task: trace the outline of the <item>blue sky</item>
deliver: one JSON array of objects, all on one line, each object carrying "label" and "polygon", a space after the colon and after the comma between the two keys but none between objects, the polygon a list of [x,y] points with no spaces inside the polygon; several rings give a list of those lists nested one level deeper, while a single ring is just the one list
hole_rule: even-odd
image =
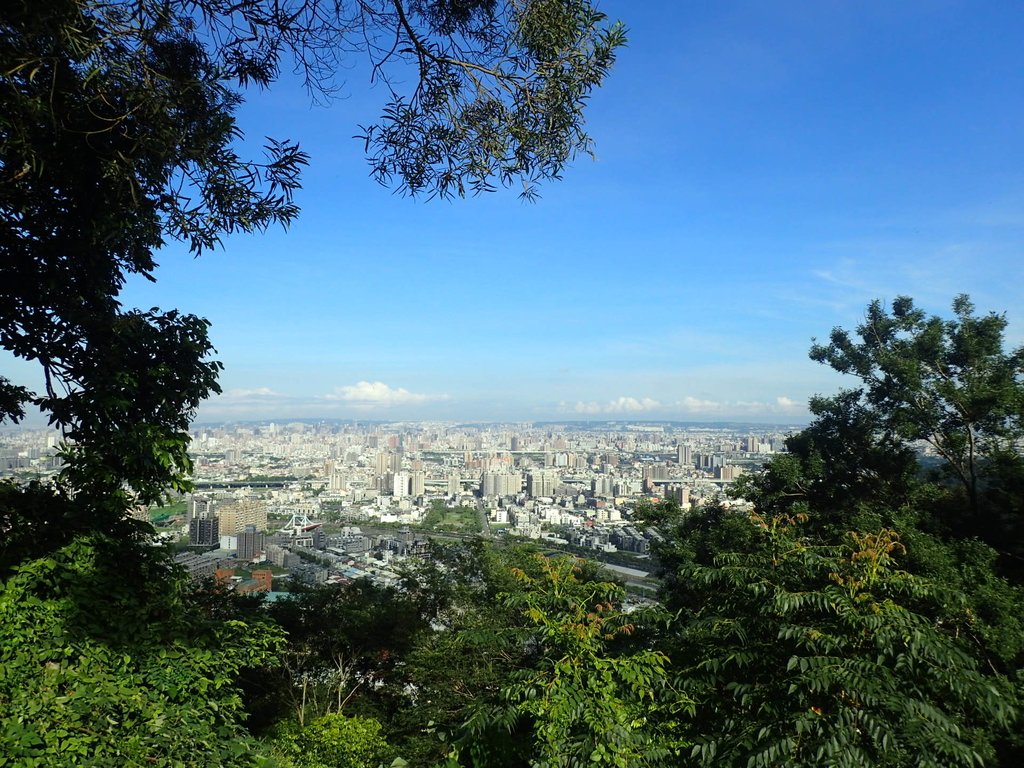
[{"label": "blue sky", "polygon": [[[929,311],[946,314],[956,293],[970,292],[979,310],[1007,313],[1010,344],[1024,342],[1024,176],[1024,16],[1013,2],[601,2],[600,6],[628,24],[630,41],[605,87],[593,95],[588,121],[598,159],[581,158],[533,204],[520,203],[515,190],[455,202],[419,202],[395,195],[369,179],[357,127],[373,120],[385,98],[354,67],[340,99],[325,110],[287,86],[251,96],[239,119],[255,147],[264,135],[297,139],[313,159],[298,200],[304,212],[290,231],[235,238],[197,261],[177,246],[162,251],[155,286],[133,280],[122,295],[126,305],[174,307],[210,318],[226,394],[204,405],[199,419],[322,417],[395,419],[540,420],[588,418],[801,421],[810,395],[835,392],[845,381],[806,357],[811,338],[857,324],[868,301],[908,294]],[[27,365],[9,363],[16,379],[32,375]]]}]

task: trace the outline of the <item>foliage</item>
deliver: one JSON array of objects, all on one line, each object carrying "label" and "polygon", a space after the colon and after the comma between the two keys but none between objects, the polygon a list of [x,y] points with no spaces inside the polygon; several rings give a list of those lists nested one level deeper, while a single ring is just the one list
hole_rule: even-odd
[{"label": "foliage", "polygon": [[116,297],[128,273],[150,275],[155,266],[152,253],[174,229],[172,221],[185,198],[172,178],[177,168],[192,169],[198,179],[205,157],[218,158],[219,166],[206,168],[207,215],[195,212],[196,226],[233,225],[241,217],[238,206],[260,206],[259,195],[244,197],[241,161],[228,147],[235,137],[230,113],[237,101],[202,60],[201,47],[154,7],[140,7],[137,18],[128,6],[58,0],[42,7],[26,2],[4,4],[0,56],[3,86],[0,92],[0,245],[4,274],[0,296],[0,343],[15,355],[41,363],[47,391],[33,399],[76,444],[66,447],[68,480],[104,486],[98,498],[106,501],[125,483],[149,502],[188,472],[185,429],[198,401],[212,389],[219,365],[205,359],[210,351],[205,320],[172,312],[121,312]]},{"label": "foliage", "polygon": [[519,641],[535,647],[536,661],[503,681],[498,702],[480,705],[466,724],[467,734],[458,744],[449,762],[454,765],[461,754],[470,755],[474,765],[506,765],[508,743],[493,740],[496,730],[520,735],[513,740],[524,764],[535,766],[603,765],[616,766],[675,765],[680,743],[659,713],[680,711],[688,703],[665,686],[666,656],[650,649],[628,649],[627,639],[636,627],[618,606],[625,592],[616,584],[582,579],[578,561],[568,557],[549,560],[537,554],[530,569],[512,569],[520,588],[503,596],[503,604],[526,619]]},{"label": "foliage", "polygon": [[356,581],[347,585],[304,588],[266,606],[266,613],[287,633],[288,642],[278,665],[247,678],[245,684],[258,729],[280,718],[294,719],[300,728],[319,718],[352,707],[365,709],[374,705],[362,701],[389,695],[395,667],[400,663],[426,625],[414,601],[392,589],[379,587],[365,581]]},{"label": "foliage", "polygon": [[893,514],[912,502],[917,486],[918,467],[915,454],[904,442],[884,432],[881,415],[863,403],[861,391],[842,391],[833,397],[813,397],[808,405],[814,419],[806,429],[786,439],[787,452],[773,457],[764,472],[744,474],[736,483],[730,495],[755,501],[761,513],[798,513],[814,510],[813,523],[833,526],[841,533],[863,521],[879,520],[891,525]]},{"label": "foliage", "polygon": [[[959,295],[953,302],[954,319],[928,316],[907,297],[896,298],[890,315],[877,300],[869,305],[865,322],[857,328],[858,341],[843,329],[833,329],[829,345],[812,345],[811,357],[844,373],[854,374],[864,382],[864,407],[870,410],[888,439],[927,442],[944,461],[944,466],[962,488],[968,508],[975,518],[964,533],[985,535],[994,543],[1005,531],[1005,521],[977,519],[1000,514],[986,494],[990,483],[998,486],[1001,478],[1012,476],[1019,487],[1024,465],[1016,444],[1024,434],[1024,348],[1004,351],[1005,316],[993,313],[978,317],[967,295]],[[1018,502],[1010,512],[1019,519],[1021,510]],[[1019,520],[1013,525],[1019,536]]]},{"label": "foliage", "polygon": [[[980,676],[1000,691],[1017,676],[1024,660],[1024,592],[1021,585],[1024,520],[1020,491],[1024,486],[1024,466],[1019,445],[1024,387],[1021,379],[1022,351],[1003,351],[1004,316],[977,317],[967,297],[957,297],[952,321],[926,316],[905,297],[895,300],[891,316],[875,301],[856,336],[835,328],[828,346],[814,344],[810,356],[861,379],[864,388],[810,401],[815,418],[807,429],[787,439],[788,453],[773,458],[761,472],[745,477],[734,487],[734,494],[753,502],[762,519],[800,519],[801,546],[822,553],[850,546],[849,530],[861,537],[892,537],[903,568],[899,578],[927,589],[907,589],[889,599],[945,638],[954,633],[958,651],[966,655],[971,669],[946,682],[952,692]],[[742,553],[748,565],[753,542],[724,541],[697,521],[676,518],[673,541],[662,551],[674,565],[665,586],[674,606],[698,611],[706,598],[689,586],[695,577],[689,567],[709,568],[701,578],[727,578],[728,571],[715,567]],[[974,720],[975,747],[989,762],[1018,763],[1022,749],[999,718]],[[915,454],[918,440],[930,445],[940,459],[937,473]],[[789,589],[814,592],[810,574],[793,581]],[[906,620],[907,614],[885,611],[886,631]],[[933,748],[928,758],[955,762],[955,757]],[[749,631],[750,613],[742,621],[737,610],[737,624]],[[958,700],[946,694],[941,705],[954,707]]]},{"label": "foliage", "polygon": [[[759,513],[766,516],[799,516],[807,518],[801,529],[820,543],[843,543],[849,530],[877,532],[887,527],[901,536],[902,566],[913,574],[947,587],[947,593],[937,593],[924,609],[933,622],[954,625],[965,612],[975,617],[963,636],[971,639],[972,653],[987,667],[1010,675],[1024,660],[1024,587],[1005,578],[996,551],[977,539],[949,538],[946,527],[935,524],[935,498],[944,498],[946,490],[919,477],[914,460],[905,447],[878,445],[878,437],[866,431],[860,441],[841,431],[832,438],[828,429],[821,429],[820,417],[810,427],[787,441],[794,452],[773,457],[762,472],[745,476],[732,492],[754,503]],[[696,561],[709,566],[722,550],[717,541],[709,542],[709,532],[696,533],[710,515],[709,511],[689,519],[679,530],[690,547],[705,545],[705,556]],[[674,584],[678,577],[670,573],[666,583]],[[724,528],[718,519],[719,535]]]},{"label": "foliage", "polygon": [[414,602],[430,629],[417,635],[416,641],[395,669],[394,687],[403,694],[380,714],[402,756],[415,765],[432,765],[442,760],[474,707],[497,699],[497,692],[513,671],[535,660],[534,649],[523,644],[514,613],[501,604],[498,595],[514,583],[510,565],[524,558],[520,548],[498,549],[478,539],[450,544],[433,542],[431,560],[404,568],[402,590]]},{"label": "foliage", "polygon": [[[293,664],[295,651],[308,650],[302,658],[304,673],[327,689],[327,710],[376,719],[383,727],[382,734],[411,765],[433,765],[457,754],[477,765],[525,765],[540,754],[538,723],[548,723],[550,744],[556,741],[562,710],[571,695],[583,698],[590,720],[579,714],[564,720],[575,735],[588,729],[617,737],[621,728],[633,741],[609,747],[609,754],[626,754],[657,729],[623,717],[656,711],[649,692],[643,699],[624,681],[633,673],[650,678],[634,684],[662,692],[654,671],[661,656],[634,642],[633,625],[617,608],[622,589],[603,580],[593,565],[566,559],[557,598],[549,595],[538,602],[549,612],[550,624],[546,631],[512,595],[544,590],[553,563],[530,547],[499,547],[477,540],[453,545],[435,545],[432,561],[405,569],[401,594],[357,584],[341,588],[311,590],[304,604],[278,603],[271,607],[290,631],[284,669]],[[562,702],[545,715],[513,711],[514,686],[541,686],[550,674],[557,682],[552,701]],[[572,660],[579,647],[591,649],[579,660],[589,672],[577,680]],[[589,639],[571,640],[570,634],[584,624],[596,633]],[[608,721],[606,732],[592,720],[606,717],[605,706],[620,719]],[[328,648],[343,648],[344,668],[336,666]],[[591,619],[577,613],[587,605],[591,613],[601,606]],[[292,724],[276,728],[300,729],[296,712]],[[511,730],[498,720],[514,720]],[[309,706],[307,727],[316,712]],[[658,728],[671,718],[661,716]]]},{"label": "foliage", "polygon": [[[243,621],[211,595],[191,618],[181,588],[140,540],[148,528],[125,520],[127,510],[191,488],[187,428],[202,398],[220,391],[206,320],[176,311],[124,311],[117,297],[132,275],[154,280],[157,251],[170,240],[185,243],[197,256],[230,234],[289,224],[299,212],[294,198],[307,157],[292,141],[267,139],[263,160],[249,159],[235,115],[245,88],[270,86],[289,58],[316,96],[331,95],[334,73],[350,54],[364,54],[391,95],[380,122],[362,129],[373,176],[411,194],[460,196],[522,181],[528,198],[536,181],[558,178],[569,159],[592,148],[583,126],[584,101],[606,75],[625,34],[584,0],[389,0],[347,3],[330,0],[12,0],[0,10],[0,346],[40,365],[45,389],[37,394],[0,377],[0,421],[23,419],[27,405],[38,406],[63,433],[63,468],[57,485],[0,486],[0,619],[0,718],[4,718],[3,755],[22,764],[242,764],[251,744],[240,729],[241,703],[231,684],[243,666],[269,665],[280,638],[275,631]],[[358,722],[334,718],[345,681],[379,680],[422,625],[421,605],[353,587],[344,599],[304,597],[274,614],[292,634],[281,682],[317,691],[312,737],[333,745]],[[407,79],[414,84],[409,95],[394,87]],[[297,709],[305,722],[308,698]]]},{"label": "foliage", "polygon": [[133,520],[114,515],[102,517],[91,506],[80,503],[63,489],[55,488],[36,481],[21,486],[10,480],[0,481],[0,580],[6,579],[20,563],[42,557],[65,546],[83,534],[102,533],[117,539],[127,546],[139,543],[143,535],[152,529]]},{"label": "foliage", "polygon": [[395,32],[384,46],[369,46],[378,73],[399,53],[409,54],[420,80],[412,96],[393,95],[378,124],[365,129],[364,137],[374,176],[384,183],[397,178],[405,191],[445,197],[494,189],[494,179],[506,186],[522,179],[524,196],[533,197],[532,182],[559,177],[562,167],[580,151],[591,152],[591,141],[583,130],[582,111],[590,91],[602,82],[613,62],[616,49],[625,43],[625,29],[619,24],[605,26],[606,17],[583,0],[463,0],[452,2],[381,3],[381,9],[366,14],[374,24]]},{"label": "foliage", "polygon": [[476,508],[462,505],[449,509],[443,501],[435,500],[422,520],[421,527],[430,530],[464,530],[479,531],[480,515]]},{"label": "foliage", "polygon": [[288,763],[296,768],[373,768],[393,764],[394,750],[380,734],[381,724],[372,718],[358,717],[347,717],[339,712],[333,712],[317,718],[305,727],[299,727],[293,723],[280,727],[271,744],[274,750],[280,753]]},{"label": "foliage", "polygon": [[[900,570],[896,563],[904,548],[896,532],[849,533],[841,544],[825,544],[809,534],[805,516],[724,513],[731,516],[730,526],[746,533],[705,563],[693,553],[700,548],[681,535],[660,553],[664,566],[674,574],[668,599],[682,609],[665,637],[681,688],[695,700],[694,714],[686,729],[695,742],[690,756],[700,765],[974,766],[994,757],[996,737],[1015,720],[1015,693],[1005,679],[984,675],[969,645],[958,637],[971,631],[975,622],[962,595],[952,595],[942,586]],[[946,612],[949,600],[959,601],[960,612],[945,623],[935,623],[928,614]]]},{"label": "foliage", "polygon": [[190,607],[184,589],[159,550],[132,547],[104,536],[80,537],[47,557],[24,562],[0,588],[0,765],[149,765],[164,766],[252,765],[255,744],[242,729],[243,701],[233,683],[242,667],[267,664],[281,645],[281,633],[265,623],[237,621],[209,622]]},{"label": "foliage", "polygon": [[963,627],[962,637],[969,645],[983,667],[1010,677],[1024,666],[1024,586],[1012,582],[1000,574],[998,566],[999,555],[996,551],[977,539],[946,541],[907,525],[901,536],[907,550],[903,560],[908,570],[944,587],[944,593],[952,599],[940,601],[932,620],[938,623],[949,624],[957,610],[971,617],[969,625]]},{"label": "foliage", "polygon": [[[168,489],[177,492],[189,490],[192,463],[187,451],[190,439],[187,429],[198,405],[208,392],[217,391],[216,378],[221,364],[204,360],[212,350],[206,336],[208,322],[192,316],[183,317],[174,311],[161,314],[130,311],[115,317],[109,335],[92,335],[88,350],[63,355],[49,365],[49,376],[59,372],[64,384],[71,389],[61,398],[52,393],[38,401],[40,406],[51,414],[52,422],[63,425],[66,442],[60,451],[66,465],[60,481],[87,497],[111,505],[124,496],[124,503],[152,504],[166,497]],[[126,484],[133,493],[127,497],[121,485]]]}]

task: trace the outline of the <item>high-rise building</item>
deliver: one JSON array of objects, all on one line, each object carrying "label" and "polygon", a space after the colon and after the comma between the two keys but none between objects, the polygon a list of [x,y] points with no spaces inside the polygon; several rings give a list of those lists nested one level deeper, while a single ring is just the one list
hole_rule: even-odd
[{"label": "high-rise building", "polygon": [[613,492],[616,497],[627,496],[635,496],[641,492],[641,485],[640,481],[633,479],[621,478],[616,480],[613,486]]},{"label": "high-rise building", "polygon": [[215,517],[197,518],[192,519],[189,523],[189,539],[190,545],[197,546],[212,546],[219,544],[219,520]]},{"label": "high-rise building", "polygon": [[265,545],[265,553],[267,561],[279,566],[280,567],[289,567],[294,561],[297,556],[292,554],[281,546],[275,544],[269,543]]},{"label": "high-rise building", "polygon": [[410,495],[414,497],[424,496],[425,492],[425,473],[421,470],[413,471],[410,475]]},{"label": "high-rise building", "polygon": [[663,481],[668,479],[668,468],[666,464],[658,462],[659,463],[648,464],[643,467],[643,478],[655,481]]},{"label": "high-rise building", "polygon": [[462,490],[460,473],[456,472],[452,472],[448,477],[447,488],[447,495],[452,497],[457,496],[460,494]]},{"label": "high-rise building", "polygon": [[379,452],[375,458],[376,475],[383,476],[392,471],[392,455],[387,452]]},{"label": "high-rise building", "polygon": [[673,499],[684,509],[688,509],[690,504],[690,489],[681,485],[671,485],[666,492],[666,498]]},{"label": "high-rise building", "polygon": [[720,454],[699,454],[695,456],[695,463],[700,467],[704,469],[713,469],[719,467],[724,466],[725,462],[725,457]]},{"label": "high-rise building", "polygon": [[252,560],[264,552],[264,533],[256,530],[255,526],[251,525],[247,525],[244,531],[237,533],[237,555],[239,559],[246,560]]},{"label": "high-rise building", "polygon": [[743,468],[731,465],[724,465],[722,466],[716,467],[714,473],[716,478],[725,481],[732,481],[742,474]]},{"label": "high-rise building", "polygon": [[610,476],[600,476],[591,480],[591,488],[592,494],[596,497],[607,497],[613,495],[614,479]]},{"label": "high-rise building", "polygon": [[333,492],[343,492],[347,489],[348,481],[344,472],[337,468],[335,468],[330,472],[329,479],[329,490]]},{"label": "high-rise building", "polygon": [[527,474],[527,495],[533,498],[553,496],[561,478],[559,472],[552,470],[535,470]]},{"label": "high-rise building", "polygon": [[216,502],[209,497],[197,495],[189,497],[186,515],[186,523],[190,523],[192,519],[198,518],[202,519],[214,516]]},{"label": "high-rise building", "polygon": [[390,489],[392,494],[397,497],[404,497],[409,495],[410,489],[410,475],[405,472],[395,472],[389,474],[391,488]]},{"label": "high-rise building", "polygon": [[692,451],[692,447],[688,445],[679,445],[677,448],[677,463],[681,466],[687,466],[691,467],[694,465]]},{"label": "high-rise building", "polygon": [[505,472],[483,472],[481,476],[481,495],[485,497],[500,496],[512,496],[520,493],[522,489],[522,477],[519,473]]},{"label": "high-rise building", "polygon": [[222,503],[218,508],[218,513],[220,520],[221,532],[229,535],[244,531],[247,525],[253,525],[257,531],[267,530],[268,525],[267,508],[265,502],[259,499],[251,498]]}]

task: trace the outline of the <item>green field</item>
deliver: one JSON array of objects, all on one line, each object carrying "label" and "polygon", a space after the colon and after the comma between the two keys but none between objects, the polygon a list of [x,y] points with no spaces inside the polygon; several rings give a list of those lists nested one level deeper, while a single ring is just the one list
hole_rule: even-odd
[{"label": "green field", "polygon": [[435,502],[421,523],[421,527],[428,530],[478,532],[480,528],[478,513],[475,508],[464,506],[459,506],[453,509],[448,509],[441,503]]},{"label": "green field", "polygon": [[186,513],[187,507],[187,502],[182,501],[164,505],[155,505],[149,508],[151,522],[157,525],[166,523],[171,518],[175,516],[182,516]]}]

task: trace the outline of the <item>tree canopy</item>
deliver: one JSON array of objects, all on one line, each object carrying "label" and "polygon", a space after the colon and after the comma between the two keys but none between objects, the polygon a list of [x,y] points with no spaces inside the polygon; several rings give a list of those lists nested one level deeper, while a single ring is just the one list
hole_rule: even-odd
[{"label": "tree canopy", "polygon": [[929,317],[904,296],[893,302],[891,314],[873,301],[856,333],[833,329],[829,344],[813,344],[810,357],[859,378],[861,387],[811,399],[812,424],[786,439],[787,450],[735,484],[731,494],[753,505],[753,510],[710,506],[687,515],[670,503],[640,512],[665,535],[656,552],[664,572],[663,598],[679,620],[664,636],[668,655],[681,675],[680,688],[695,700],[694,758],[708,765],[1012,765],[1018,763],[1024,616],[1021,532],[1022,351],[1004,349],[1005,317],[994,313],[978,317],[966,296],[954,300],[952,318]]},{"label": "tree canopy", "polygon": [[[926,315],[909,297],[897,297],[888,313],[878,301],[871,303],[855,335],[839,327],[832,331],[828,344],[813,344],[810,357],[861,380],[862,387],[830,401],[866,422],[861,447],[867,453],[854,464],[862,470],[877,463],[871,457],[881,455],[894,462],[917,444],[927,445],[937,458],[937,469],[951,484],[933,487],[940,494],[929,503],[932,518],[958,537],[978,536],[1004,553],[1007,566],[1024,564],[1024,459],[1019,448],[1024,437],[1024,348],[1005,350],[1006,317],[996,313],[978,316],[968,296],[954,298],[952,318]],[[819,417],[809,434],[825,422]],[[900,474],[887,472],[890,479]]]},{"label": "tree canopy", "polygon": [[83,535],[48,556],[22,562],[16,573],[0,582],[0,764],[23,766],[87,765],[252,766],[257,747],[243,727],[243,700],[234,682],[240,669],[272,663],[283,644],[283,631],[265,618],[219,620],[204,614],[184,582],[173,575],[166,551],[152,547],[135,547],[104,535]]},{"label": "tree canopy", "polygon": [[894,299],[890,315],[877,300],[869,305],[864,323],[857,327],[858,342],[845,330],[836,327],[831,333],[828,345],[814,343],[810,357],[864,382],[863,398],[887,435],[906,441],[925,441],[944,461],[944,465],[963,487],[970,509],[976,512],[983,503],[983,483],[994,457],[1015,454],[1016,443],[1024,434],[1024,348],[1004,351],[1005,316],[994,313],[979,317],[974,315],[974,306],[967,295],[960,295],[953,300],[953,319],[929,316],[905,296]]},{"label": "tree canopy", "polygon": [[996,746],[1017,716],[1013,682],[987,673],[984,656],[968,638],[977,628],[965,589],[904,570],[906,549],[898,532],[889,528],[831,534],[814,526],[813,515],[707,509],[684,515],[668,501],[655,516],[671,520],[657,554],[665,574],[663,598],[675,615],[660,640],[680,690],[695,702],[680,719],[682,730],[694,743],[689,753],[697,766],[969,766],[995,763]]}]

